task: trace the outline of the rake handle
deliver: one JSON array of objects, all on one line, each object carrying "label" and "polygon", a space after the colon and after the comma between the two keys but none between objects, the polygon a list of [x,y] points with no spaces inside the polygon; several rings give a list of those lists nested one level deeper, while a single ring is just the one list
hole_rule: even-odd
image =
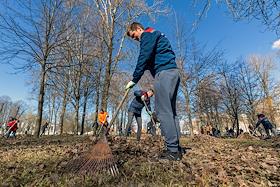
[{"label": "rake handle", "polygon": [[118,113],[123,104],[127,97],[129,93],[130,89],[131,88],[127,89],[123,97],[116,110],[112,118],[112,119],[109,124],[107,128],[108,129],[110,129],[111,125],[113,124],[116,119]]},{"label": "rake handle", "polygon": [[150,115],[151,112],[148,107],[145,101],[143,101],[144,104],[147,111],[149,111],[149,114],[151,118],[151,120],[154,126],[156,126],[156,124],[152,115]]}]

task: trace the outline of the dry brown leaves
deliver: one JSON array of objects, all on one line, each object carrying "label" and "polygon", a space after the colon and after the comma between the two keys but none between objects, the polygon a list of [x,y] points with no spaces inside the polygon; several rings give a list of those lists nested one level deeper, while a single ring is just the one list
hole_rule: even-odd
[{"label": "dry brown leaves", "polygon": [[280,158],[279,137],[271,140],[231,139],[219,139],[208,136],[196,136],[192,138],[182,138],[182,144],[190,149],[181,162],[159,161],[157,157],[163,147],[163,140],[159,137],[143,137],[140,143],[133,138],[114,137],[109,141],[114,155],[117,160],[120,173],[119,177],[113,177],[104,173],[97,174],[95,177],[84,175],[76,175],[64,169],[65,167],[72,158],[77,158],[93,144],[89,137],[62,136],[48,137],[47,136],[40,139],[29,137],[21,137],[9,140],[0,137],[0,185],[5,186],[105,186],[186,186],[190,185],[199,186],[280,186]]},{"label": "dry brown leaves", "polygon": [[246,132],[247,133],[243,133],[237,137],[239,138],[237,139],[250,140],[258,140],[260,139],[252,135],[250,135],[250,134]]}]

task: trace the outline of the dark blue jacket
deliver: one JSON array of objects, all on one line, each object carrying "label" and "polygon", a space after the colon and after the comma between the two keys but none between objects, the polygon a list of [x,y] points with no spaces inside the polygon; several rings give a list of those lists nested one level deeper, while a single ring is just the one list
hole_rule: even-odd
[{"label": "dark blue jacket", "polygon": [[151,28],[147,28],[141,35],[140,42],[140,52],[135,70],[133,74],[133,82],[136,83],[140,80],[142,75],[143,75],[145,70],[150,70],[151,73],[153,77],[158,73],[163,70],[178,68],[177,67],[175,60],[175,54],[172,49],[169,41],[165,36],[164,34]]},{"label": "dark blue jacket", "polygon": [[[144,92],[146,91],[139,90],[134,92],[135,97],[131,103],[129,107],[128,111],[131,112],[139,114],[141,114],[142,109],[144,108],[142,107],[146,107],[145,106],[142,100],[141,101],[141,96],[148,93]],[[150,102],[150,98],[148,98],[146,99],[146,103],[147,105],[149,110],[151,111]]]},{"label": "dark blue jacket", "polygon": [[260,118],[257,123],[256,125],[256,129],[261,123],[265,129],[272,129],[273,127],[269,120],[265,117],[264,118]]}]

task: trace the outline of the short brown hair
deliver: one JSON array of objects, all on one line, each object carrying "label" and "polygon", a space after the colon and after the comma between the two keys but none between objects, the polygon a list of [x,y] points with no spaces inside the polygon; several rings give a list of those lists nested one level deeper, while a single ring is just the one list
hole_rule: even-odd
[{"label": "short brown hair", "polygon": [[134,22],[130,24],[127,29],[127,36],[130,36],[130,32],[129,34],[130,31],[134,31],[139,27],[144,30],[144,29],[143,25],[137,22]]},{"label": "short brown hair", "polygon": [[154,93],[154,92],[153,88],[151,88],[147,90],[150,91]]}]

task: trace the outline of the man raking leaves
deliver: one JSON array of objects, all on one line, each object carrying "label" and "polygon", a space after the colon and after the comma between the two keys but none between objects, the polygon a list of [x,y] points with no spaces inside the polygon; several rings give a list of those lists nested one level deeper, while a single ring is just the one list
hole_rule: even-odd
[{"label": "man raking leaves", "polygon": [[179,122],[177,118],[176,107],[176,100],[178,89],[180,82],[179,71],[178,71],[175,59],[175,54],[172,49],[169,41],[164,34],[152,28],[145,29],[140,23],[134,22],[128,28],[127,35],[133,39],[140,42],[140,52],[135,70],[133,74],[133,79],[126,85],[126,89],[132,88],[141,78],[145,70],[149,70],[155,79],[154,87],[155,95],[155,110],[160,122],[161,134],[164,136],[166,149],[160,154],[159,159],[165,159],[178,161],[182,159],[182,149],[179,143],[180,133]]}]

